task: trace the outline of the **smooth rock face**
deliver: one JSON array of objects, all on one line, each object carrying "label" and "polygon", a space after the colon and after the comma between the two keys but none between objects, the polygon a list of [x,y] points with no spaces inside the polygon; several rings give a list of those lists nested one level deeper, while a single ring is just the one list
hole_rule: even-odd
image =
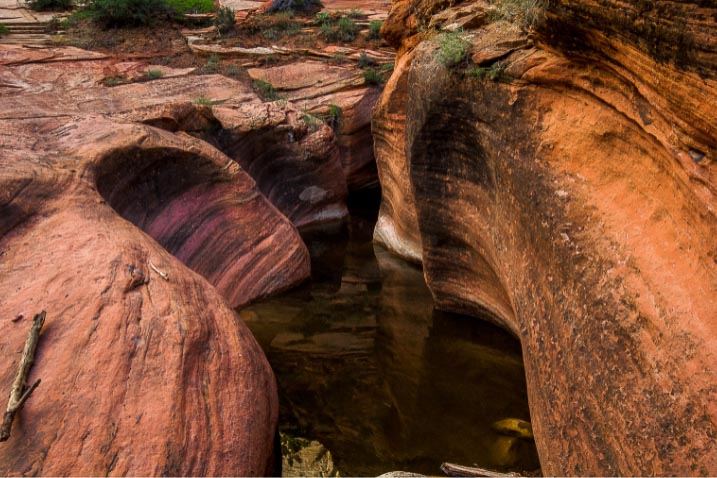
[{"label": "smooth rock face", "polygon": [[239,305],[302,281],[309,275],[309,255],[294,226],[261,193],[252,179],[236,163],[196,135],[218,124],[209,107],[194,104],[194,98],[233,99],[236,109],[258,107],[255,95],[236,82],[220,77],[181,77],[109,88],[99,86],[106,72],[126,68],[95,54],[74,49],[34,50],[0,46],[0,97],[0,343],[7,360],[0,372],[0,390],[10,390],[32,315],[44,309],[48,313],[29,380],[43,379],[16,419],[9,441],[0,448],[0,473],[7,475],[259,475],[273,472],[273,450],[278,410],[276,385],[266,357],[229,305]]},{"label": "smooth rock face", "polygon": [[[409,176],[407,157],[405,149],[406,102],[408,98],[407,83],[407,74],[393,74],[389,80],[382,96],[376,108],[372,126],[376,159],[382,191],[382,199],[377,223],[374,234],[374,241],[387,247],[407,260],[414,262],[420,262],[422,258],[422,247],[418,226],[413,191]],[[396,71],[404,71],[413,59],[413,54],[409,53],[399,58],[396,67]]]},{"label": "smooth rock face", "polygon": [[[710,38],[695,50],[692,63],[656,57],[630,34],[624,41],[618,25],[604,30],[598,7],[587,1],[569,1],[547,14],[547,32],[556,20],[568,21],[565,8],[597,15],[581,27],[585,37],[541,38],[570,53],[533,45],[519,29],[502,20],[465,33],[472,43],[471,58],[486,70],[499,61],[500,81],[475,77],[443,66],[437,56],[438,45],[416,29],[441,10],[440,3],[424,2],[411,11],[398,1],[384,28],[405,52],[386,90],[374,121],[379,133],[400,146],[386,147],[377,139],[376,155],[385,195],[376,236],[400,254],[419,237],[426,279],[441,308],[473,314],[484,313],[522,339],[533,427],[543,470],[547,475],[592,474],[684,475],[717,473],[717,372],[714,351],[717,346],[717,250],[713,239],[717,233],[717,131],[717,84],[714,71],[715,8],[685,2],[677,11],[693,8],[700,15],[675,20],[675,10],[664,10],[665,18],[682,22],[695,38]],[[387,241],[381,222],[395,225],[396,237]],[[475,2],[487,12],[492,6]]]}]

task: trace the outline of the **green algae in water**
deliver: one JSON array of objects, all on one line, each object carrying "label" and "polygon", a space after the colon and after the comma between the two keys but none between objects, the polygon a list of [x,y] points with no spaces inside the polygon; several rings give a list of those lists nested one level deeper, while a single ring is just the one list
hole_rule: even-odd
[{"label": "green algae in water", "polygon": [[530,421],[520,344],[511,335],[479,319],[436,312],[420,269],[371,244],[373,221],[354,218],[348,228],[311,231],[303,235],[312,254],[313,283],[278,297],[268,299],[240,312],[266,353],[276,375],[280,397],[280,427],[283,432],[320,442],[330,451],[337,471],[343,476],[375,476],[394,469],[427,474],[442,474],[439,467],[443,461],[504,471],[532,471],[540,467],[532,440],[500,434],[492,425],[507,418]]}]

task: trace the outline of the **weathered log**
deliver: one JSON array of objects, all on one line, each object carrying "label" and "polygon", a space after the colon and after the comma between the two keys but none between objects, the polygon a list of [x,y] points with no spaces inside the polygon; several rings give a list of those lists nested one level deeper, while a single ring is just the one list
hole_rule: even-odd
[{"label": "weathered log", "polygon": [[15,380],[12,386],[7,407],[0,430],[0,441],[7,441],[9,437],[13,421],[16,414],[22,407],[25,402],[40,383],[39,379],[30,387],[26,389],[26,384],[30,369],[33,363],[40,332],[45,322],[46,312],[42,311],[41,313],[34,316],[32,325],[25,343]]},{"label": "weathered log", "polygon": [[454,477],[496,477],[500,478],[511,477],[519,477],[524,475],[514,472],[504,473],[477,467],[471,467],[444,462],[441,466],[441,469],[446,475]]}]

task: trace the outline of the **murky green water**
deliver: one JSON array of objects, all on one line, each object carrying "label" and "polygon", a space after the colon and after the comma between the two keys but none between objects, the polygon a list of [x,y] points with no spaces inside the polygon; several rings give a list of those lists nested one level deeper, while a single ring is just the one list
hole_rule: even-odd
[{"label": "murky green water", "polygon": [[510,335],[478,319],[437,312],[420,270],[370,243],[375,217],[355,215],[348,225],[305,232],[305,239],[312,253],[313,281],[298,289],[247,308],[240,313],[264,349],[276,374],[280,396],[280,430],[288,434],[318,441],[331,451],[337,469],[344,476],[369,476],[395,470],[441,475],[440,464],[445,461],[500,470],[533,470],[540,467],[532,441],[500,435],[490,427],[494,422],[508,417],[529,420],[524,373],[519,343]]}]

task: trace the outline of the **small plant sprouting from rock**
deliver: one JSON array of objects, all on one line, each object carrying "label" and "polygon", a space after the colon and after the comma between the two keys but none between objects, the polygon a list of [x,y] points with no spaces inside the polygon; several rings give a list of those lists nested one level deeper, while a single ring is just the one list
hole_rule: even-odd
[{"label": "small plant sprouting from rock", "polygon": [[73,5],[73,0],[32,0],[28,2],[28,6],[33,10],[38,11],[64,11],[72,9]]},{"label": "small plant sprouting from rock", "polygon": [[368,68],[363,71],[362,74],[365,82],[370,85],[377,85],[383,83],[384,79],[380,72],[372,68]]},{"label": "small plant sprouting from rock", "polygon": [[299,117],[306,125],[310,132],[316,132],[320,128],[321,124],[321,120],[318,118],[306,112]]},{"label": "small plant sprouting from rock", "polygon": [[542,18],[544,14],[545,5],[545,0],[490,0],[495,7],[488,12],[488,18],[492,21],[503,19],[517,23],[527,30],[535,26]]},{"label": "small plant sprouting from rock", "polygon": [[3,35],[9,34],[10,31],[9,30],[5,25],[1,24],[0,25],[0,36],[4,36]]},{"label": "small plant sprouting from rock", "polygon": [[219,72],[220,68],[221,58],[215,53],[208,56],[206,63],[202,66],[202,72],[207,73],[215,73]]},{"label": "small plant sprouting from rock", "polygon": [[242,68],[238,66],[234,65],[230,65],[227,69],[226,71],[226,75],[233,78],[237,78],[241,75],[242,71]]},{"label": "small plant sprouting from rock", "polygon": [[488,78],[492,81],[499,81],[503,76],[505,69],[503,65],[502,66],[498,60],[497,62],[493,63],[489,69],[487,74]]},{"label": "small plant sprouting from rock", "polygon": [[114,76],[110,76],[103,79],[102,82],[106,87],[113,87],[130,82],[126,76],[118,75]]},{"label": "small plant sprouting from rock", "polygon": [[150,23],[156,19],[167,13],[167,8],[164,0],[125,0],[121,1],[113,0],[89,0],[84,6],[93,18],[108,27],[128,25],[145,25]]},{"label": "small plant sprouting from rock", "polygon": [[505,72],[505,66],[498,62],[494,62],[490,67],[478,66],[466,69],[464,73],[465,76],[470,77],[481,79],[487,78],[493,81],[497,81],[501,80],[504,76]]},{"label": "small plant sprouting from rock", "polygon": [[203,96],[198,98],[193,102],[196,105],[203,106],[207,106],[209,107],[220,104],[225,102],[227,100],[212,100],[209,98]]},{"label": "small plant sprouting from rock", "polygon": [[162,78],[164,74],[162,70],[156,69],[150,69],[146,71],[145,76],[147,79],[152,80]]},{"label": "small plant sprouting from rock", "polygon": [[279,100],[283,98],[277,91],[274,86],[270,83],[259,79],[255,79],[252,83],[254,90],[261,96],[264,101],[274,101]]},{"label": "small plant sprouting from rock", "polygon": [[353,41],[357,36],[360,29],[359,25],[354,22],[350,17],[342,16],[336,23],[330,19],[326,20],[321,24],[320,31],[321,35],[329,42],[337,42],[339,41],[348,43]]},{"label": "small plant sprouting from rock", "polygon": [[235,14],[234,10],[228,7],[221,7],[217,12],[214,23],[220,35],[227,35],[235,31]]},{"label": "small plant sprouting from rock", "polygon": [[318,25],[322,25],[328,23],[330,23],[331,19],[331,15],[327,12],[322,11],[315,14],[314,24]]},{"label": "small plant sprouting from rock", "polygon": [[380,33],[383,23],[383,21],[378,20],[374,20],[369,23],[369,27],[368,38],[373,40],[376,39],[380,39]]},{"label": "small plant sprouting from rock", "polygon": [[363,69],[371,67],[375,67],[377,63],[375,59],[367,55],[366,51],[362,51],[360,55],[358,60],[357,65],[359,68]]},{"label": "small plant sprouting from rock", "polygon": [[470,47],[470,42],[466,40],[460,32],[450,32],[441,34],[438,42],[439,44],[439,60],[447,67],[454,67],[466,61],[467,61]]},{"label": "small plant sprouting from rock", "polygon": [[335,104],[330,104],[328,108],[328,112],[323,120],[336,132],[340,127],[342,117],[343,113],[341,107]]},{"label": "small plant sprouting from rock", "polygon": [[321,8],[322,4],[320,0],[274,0],[266,11],[270,13],[281,11],[283,12],[290,11],[294,12],[301,11],[305,12],[310,11],[316,8]]}]

